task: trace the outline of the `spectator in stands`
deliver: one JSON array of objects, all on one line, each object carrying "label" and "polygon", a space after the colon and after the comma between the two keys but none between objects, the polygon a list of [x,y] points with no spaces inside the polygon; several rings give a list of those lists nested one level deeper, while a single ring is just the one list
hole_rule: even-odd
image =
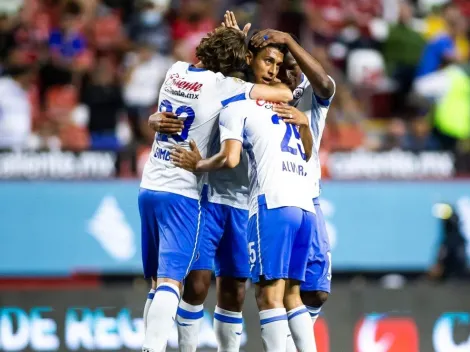
[{"label": "spectator in stands", "polygon": [[408,0],[400,0],[399,15],[398,22],[390,27],[389,35],[384,44],[383,53],[389,76],[395,80],[398,84],[396,97],[394,106],[399,110],[403,110],[403,103],[411,88],[412,84],[421,55],[425,45],[425,41],[421,34],[412,28],[411,23],[413,16],[413,9]]},{"label": "spectator in stands", "polygon": [[81,21],[82,11],[79,3],[70,0],[64,7],[60,20],[60,27],[52,30],[49,37],[49,61],[45,66],[41,74],[42,88],[46,89],[51,86],[56,85],[71,84],[73,80],[78,86],[80,75],[73,75],[79,72],[81,59],[87,54],[86,50],[87,46],[85,38],[81,32]]},{"label": "spectator in stands", "polygon": [[169,0],[142,0],[137,2],[137,11],[131,18],[127,29],[129,38],[135,42],[145,42],[150,44],[153,48],[158,50],[165,55],[169,55],[171,51],[171,31],[169,25],[165,16],[169,5]]},{"label": "spectator in stands", "polygon": [[195,50],[200,41],[206,34],[214,29],[216,25],[216,23],[212,17],[212,12],[214,8],[214,0],[180,0],[181,6],[180,16],[173,24],[172,31],[172,35],[174,42],[174,47],[173,54],[175,59],[188,62],[196,62]]},{"label": "spectator in stands", "polygon": [[89,78],[89,82],[85,85],[82,94],[82,102],[89,108],[89,117],[88,128],[90,135],[90,148],[96,150],[111,150],[118,151],[121,146],[116,134],[118,121],[123,109],[123,105],[121,88],[117,79],[113,65],[107,57],[102,57],[97,60],[97,63]]},{"label": "spectator in stands", "polygon": [[452,4],[448,4],[444,6],[443,15],[447,28],[446,32],[433,38],[426,46],[421,58],[417,73],[417,78],[431,73],[451,63],[454,63],[465,59],[458,53],[456,40],[465,28],[465,22],[459,9]]},{"label": "spectator in stands", "polygon": [[431,134],[431,128],[426,118],[417,116],[413,119],[410,124],[409,132],[404,139],[403,144],[403,149],[408,150],[413,152],[426,151],[432,151],[439,150],[439,143],[437,139]]},{"label": "spectator in stands", "polygon": [[26,148],[30,140],[31,128],[31,108],[28,95],[28,89],[34,78],[34,73],[31,66],[17,65],[9,65],[6,76],[0,78],[0,149],[14,150]]},{"label": "spectator in stands", "polygon": [[391,121],[388,126],[386,133],[384,137],[383,142],[381,149],[383,151],[389,151],[395,149],[402,149],[404,144],[407,133],[406,123],[402,120],[397,118]]},{"label": "spectator in stands", "polygon": [[138,42],[134,51],[127,54],[124,61],[124,86],[123,88],[124,100],[134,136],[137,140],[149,143],[153,141],[154,133],[149,134],[147,123],[148,116],[150,116],[158,101],[159,90],[165,77],[167,71],[172,63],[168,58],[154,51],[150,45],[146,42]]}]

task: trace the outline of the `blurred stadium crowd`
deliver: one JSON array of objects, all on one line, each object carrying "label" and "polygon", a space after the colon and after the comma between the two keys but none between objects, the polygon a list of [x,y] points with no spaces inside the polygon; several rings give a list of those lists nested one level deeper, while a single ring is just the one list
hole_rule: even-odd
[{"label": "blurred stadium crowd", "polygon": [[331,108],[322,144],[322,153],[353,150],[386,151],[394,150],[423,151],[451,151],[470,159],[470,49],[468,20],[470,13],[470,2],[437,0],[256,0],[7,0],[0,2],[0,150],[30,149],[37,150],[112,150],[128,156],[137,165],[139,154],[146,158],[146,152],[155,135],[147,126],[147,118],[156,108],[159,90],[169,66],[177,60],[195,62],[194,50],[201,38],[219,24],[226,9],[232,9],[241,24],[252,22],[252,28],[277,28],[298,36],[304,48],[311,51],[338,83],[336,97]]}]

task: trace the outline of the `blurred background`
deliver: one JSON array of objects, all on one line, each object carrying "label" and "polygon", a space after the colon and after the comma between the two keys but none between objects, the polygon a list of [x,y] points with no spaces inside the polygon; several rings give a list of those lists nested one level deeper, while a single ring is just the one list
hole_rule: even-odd
[{"label": "blurred background", "polygon": [[[333,258],[333,292],[316,327],[319,352],[432,352],[470,351],[470,286],[468,266],[470,251],[470,0],[178,0],[0,0],[0,351],[125,351],[140,350],[143,333],[141,314],[148,287],[141,277],[139,217],[137,207],[139,179],[155,134],[147,127],[147,117],[156,110],[159,90],[168,68],[177,60],[195,62],[194,50],[203,36],[221,23],[225,10],[232,9],[241,25],[251,21],[253,29],[274,28],[294,34],[337,82],[337,91],[330,110],[321,147],[323,175],[322,207],[326,217]],[[260,351],[258,318],[251,290],[246,301],[244,351]],[[216,345],[211,316],[216,301],[211,290],[200,338],[201,351],[214,351]],[[176,330],[168,347],[176,349]]]}]

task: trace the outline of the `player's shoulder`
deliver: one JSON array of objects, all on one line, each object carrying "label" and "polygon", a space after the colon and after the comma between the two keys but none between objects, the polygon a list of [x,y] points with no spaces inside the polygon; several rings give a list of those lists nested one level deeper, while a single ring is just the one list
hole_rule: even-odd
[{"label": "player's shoulder", "polygon": [[252,105],[254,101],[250,99],[246,99],[242,100],[239,100],[228,103],[230,104],[225,105],[221,111],[221,114],[232,114],[238,111],[244,111],[247,109]]}]

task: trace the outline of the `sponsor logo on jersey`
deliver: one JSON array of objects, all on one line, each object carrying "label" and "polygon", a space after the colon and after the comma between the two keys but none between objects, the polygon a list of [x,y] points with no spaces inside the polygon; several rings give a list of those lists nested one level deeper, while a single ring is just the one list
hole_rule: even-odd
[{"label": "sponsor logo on jersey", "polygon": [[172,86],[179,89],[194,92],[199,92],[204,84],[197,82],[186,81],[185,78],[180,78],[179,74],[171,74],[165,83],[165,85],[170,86]]},{"label": "sponsor logo on jersey", "polygon": [[261,107],[263,107],[263,106],[267,109],[272,109],[273,107],[274,106],[279,104],[275,102],[272,102],[261,99],[257,99],[256,102],[257,105]]},{"label": "sponsor logo on jersey", "polygon": [[387,317],[383,315],[375,314],[368,315],[356,325],[355,334],[355,352],[419,352],[419,342],[417,326],[411,318],[405,317]]},{"label": "sponsor logo on jersey", "polygon": [[203,84],[198,82],[192,81],[187,81],[184,77],[180,77],[179,74],[171,74],[165,83],[164,91],[170,94],[190,99],[199,99],[199,93],[203,85]]},{"label": "sponsor logo on jersey", "polygon": [[433,331],[433,347],[436,352],[457,352],[470,351],[470,312],[453,312],[451,313],[446,313],[439,317],[436,322]]}]

